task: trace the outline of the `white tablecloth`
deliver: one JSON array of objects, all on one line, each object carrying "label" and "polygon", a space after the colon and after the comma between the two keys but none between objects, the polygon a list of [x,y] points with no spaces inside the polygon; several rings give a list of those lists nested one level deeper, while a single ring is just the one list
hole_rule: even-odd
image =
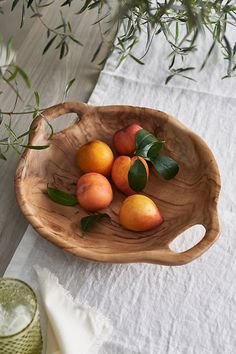
[{"label": "white tablecloth", "polygon": [[[35,263],[48,268],[57,275],[61,283],[71,291],[72,295],[98,309],[112,320],[114,328],[112,337],[104,345],[101,353],[118,354],[225,354],[236,352],[236,207],[235,197],[236,183],[236,79],[221,80],[225,63],[218,61],[219,53],[215,51],[205,70],[198,75],[198,83],[176,78],[165,87],[167,47],[161,39],[155,40],[146,60],[146,65],[142,66],[129,59],[115,71],[115,53],[111,56],[100,76],[99,80],[90,100],[91,104],[99,105],[114,104],[126,104],[153,107],[167,112],[178,117],[181,121],[205,139],[216,156],[222,174],[222,190],[220,200],[220,209],[222,229],[221,237],[211,249],[200,258],[190,264],[179,267],[168,267],[145,264],[132,264],[122,265],[100,264],[82,260],[62,251],[39,236],[29,226],[7,270],[6,275],[22,278],[37,289],[36,278],[32,267]],[[191,238],[182,237],[178,245],[181,250],[189,246]],[[199,65],[202,55],[198,54],[190,65]],[[207,51],[206,38],[203,42],[203,51]],[[199,234],[192,232],[195,241],[199,238]]]}]

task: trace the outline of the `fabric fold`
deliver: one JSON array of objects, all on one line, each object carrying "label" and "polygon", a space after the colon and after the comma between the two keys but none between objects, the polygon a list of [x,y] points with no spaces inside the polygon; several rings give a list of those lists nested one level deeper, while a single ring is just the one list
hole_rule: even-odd
[{"label": "fabric fold", "polygon": [[57,277],[45,268],[41,268],[38,266],[34,266],[35,270],[37,274],[40,291],[43,302],[48,319],[49,325],[47,336],[47,354],[96,354],[105,340],[109,337],[112,331],[112,326],[109,320],[99,312],[87,305],[76,302],[71,295],[59,282]]}]

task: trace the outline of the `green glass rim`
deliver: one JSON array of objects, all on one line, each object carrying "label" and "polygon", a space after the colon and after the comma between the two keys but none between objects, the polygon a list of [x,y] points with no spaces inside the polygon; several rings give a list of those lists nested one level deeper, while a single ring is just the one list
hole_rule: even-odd
[{"label": "green glass rim", "polygon": [[4,336],[0,336],[0,339],[5,339],[17,336],[26,330],[31,325],[35,318],[37,311],[38,306],[37,305],[37,298],[35,293],[33,289],[25,282],[21,280],[16,278],[12,278],[6,277],[7,278],[1,277],[0,279],[0,283],[2,281],[11,281],[22,284],[30,291],[32,295],[35,302],[35,306],[34,313],[33,313],[31,321],[21,330],[20,331],[10,335]]}]

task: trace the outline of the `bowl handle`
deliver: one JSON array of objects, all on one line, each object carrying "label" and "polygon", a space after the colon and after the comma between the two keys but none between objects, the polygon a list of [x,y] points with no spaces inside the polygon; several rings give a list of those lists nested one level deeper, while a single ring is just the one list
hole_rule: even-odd
[{"label": "bowl handle", "polygon": [[167,263],[170,265],[182,265],[190,262],[202,255],[205,251],[210,248],[213,243],[218,239],[220,232],[219,220],[218,217],[217,210],[215,210],[211,216],[210,221],[211,222],[203,221],[202,224],[206,230],[204,237],[195,245],[191,248],[183,252],[178,253],[173,251],[168,247],[169,248],[167,258]]},{"label": "bowl handle", "polygon": [[32,144],[32,141],[36,134],[40,132],[44,132],[45,128],[45,118],[49,121],[54,119],[64,114],[69,113],[75,113],[80,117],[87,113],[91,108],[91,106],[81,102],[67,102],[59,104],[58,104],[49,108],[42,112],[41,113],[38,117],[34,119],[29,129],[34,131],[29,135],[29,144]]}]

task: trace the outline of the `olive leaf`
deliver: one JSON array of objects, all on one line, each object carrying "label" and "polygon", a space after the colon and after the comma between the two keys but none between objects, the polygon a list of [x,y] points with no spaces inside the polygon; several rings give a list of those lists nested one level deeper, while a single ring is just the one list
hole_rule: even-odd
[{"label": "olive leaf", "polygon": [[40,146],[34,145],[28,145],[20,144],[20,146],[28,149],[39,150],[43,150],[48,148],[50,146],[48,145],[44,145]]},{"label": "olive leaf", "polygon": [[20,0],[13,0],[12,4],[11,11],[13,11],[15,7],[19,1]]},{"label": "olive leaf", "polygon": [[164,155],[158,155],[155,157],[151,157],[150,160],[153,165],[155,169],[163,178],[167,180],[171,179],[175,177],[179,170],[179,167],[175,160],[174,160],[168,156]]},{"label": "olive leaf", "polygon": [[76,79],[74,78],[70,80],[67,84],[64,91],[63,98],[63,102],[64,102],[66,98],[71,87],[72,86]]},{"label": "olive leaf", "polygon": [[37,108],[39,108],[40,102],[40,95],[38,91],[35,91],[34,94],[36,105]]},{"label": "olive leaf", "polygon": [[23,69],[18,66],[16,66],[17,73],[21,76],[27,87],[30,88],[31,86],[31,81],[26,73]]},{"label": "olive leaf", "polygon": [[69,194],[67,192],[61,191],[57,189],[47,186],[47,193],[50,199],[59,204],[61,204],[67,206],[73,206],[77,204],[79,204],[75,195]]},{"label": "olive leaf", "polygon": [[56,39],[57,35],[54,35],[48,42],[44,48],[43,51],[42,55],[44,55],[50,47],[54,41]]},{"label": "olive leaf", "polygon": [[135,191],[138,192],[142,191],[145,187],[147,183],[147,172],[145,167],[143,163],[140,159],[137,159],[132,165],[129,170],[128,175],[128,180],[130,188]]},{"label": "olive leaf", "polygon": [[98,222],[104,219],[106,219],[110,220],[110,216],[106,213],[99,213],[91,215],[81,218],[80,222],[81,228],[83,232],[87,232],[90,228]]}]

